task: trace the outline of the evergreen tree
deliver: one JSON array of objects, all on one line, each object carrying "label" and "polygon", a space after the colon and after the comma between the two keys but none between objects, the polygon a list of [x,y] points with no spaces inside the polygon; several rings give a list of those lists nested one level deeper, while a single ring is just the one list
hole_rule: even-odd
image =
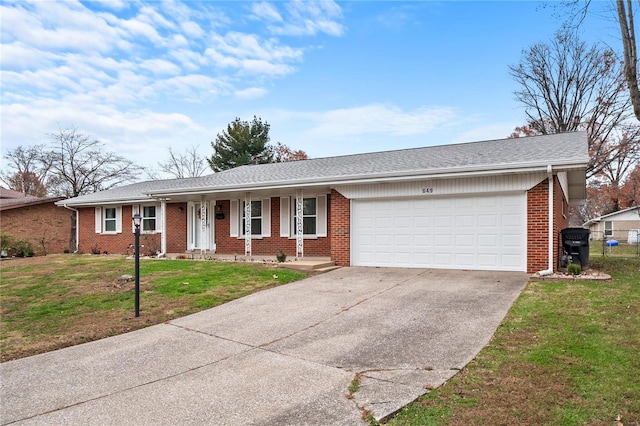
[{"label": "evergreen tree", "polygon": [[270,125],[266,122],[262,122],[261,118],[254,116],[252,122],[243,121],[239,118],[237,118],[227,126],[227,130],[217,135],[215,142],[211,143],[215,153],[207,160],[213,171],[217,172],[233,168],[244,165],[270,163],[274,162],[274,156],[272,148],[269,144],[270,139],[269,134]]}]

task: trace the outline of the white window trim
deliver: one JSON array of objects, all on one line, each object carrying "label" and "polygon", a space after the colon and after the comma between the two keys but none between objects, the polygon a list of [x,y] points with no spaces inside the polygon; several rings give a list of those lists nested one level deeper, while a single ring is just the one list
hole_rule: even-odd
[{"label": "white window trim", "polygon": [[[244,229],[243,225],[244,215],[243,200],[231,200],[230,215],[230,237],[235,237],[239,239],[245,239]],[[261,234],[252,234],[250,239],[261,239],[271,237],[271,198],[266,198],[262,199],[253,199],[252,202],[261,201]],[[254,217],[252,218],[256,219],[259,217]]]},{"label": "white window trim", "polygon": [[[142,221],[140,227],[140,234],[154,234],[161,233],[161,205],[154,203],[148,203],[146,204],[138,204],[132,206],[132,216],[139,213],[142,218]],[[144,230],[143,225],[145,218],[143,214],[144,210],[144,207],[149,207],[153,205],[156,209],[156,217],[155,215],[156,226],[155,230]],[[135,227],[132,219],[132,232],[135,232]],[[150,219],[152,217],[149,217],[145,219]]]},{"label": "white window trim", "polygon": [[[604,221],[603,226],[603,234],[605,237],[609,237],[614,235],[614,221]],[[610,223],[611,225],[610,229],[607,229],[607,224]]]},{"label": "white window trim", "polygon": [[[114,235],[122,233],[122,210],[121,206],[107,206],[103,207],[95,207],[95,232],[99,234],[106,235]],[[106,231],[106,209],[115,209],[115,219],[108,219],[111,220],[115,220],[115,231]]]},{"label": "white window trim", "polygon": [[[280,236],[292,239],[296,239],[295,228],[296,230],[295,215],[295,197],[282,197],[280,203]],[[304,199],[312,198],[316,198],[316,234],[305,234],[302,238],[312,240],[327,237],[327,229],[328,203],[327,194],[305,196]]]}]

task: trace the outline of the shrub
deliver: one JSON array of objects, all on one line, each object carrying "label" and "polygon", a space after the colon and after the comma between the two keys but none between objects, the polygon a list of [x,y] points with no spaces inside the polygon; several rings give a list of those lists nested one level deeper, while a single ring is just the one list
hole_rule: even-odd
[{"label": "shrub", "polygon": [[568,265],[567,269],[570,274],[575,275],[579,275],[581,272],[581,266],[580,264],[572,263]]},{"label": "shrub", "polygon": [[11,238],[8,234],[2,233],[0,235],[0,249],[8,251],[11,247]]},{"label": "shrub", "polygon": [[287,260],[286,259],[287,255],[282,251],[278,251],[280,252],[276,255],[278,262],[283,263]]},{"label": "shrub", "polygon": [[28,240],[22,239],[23,240],[18,240],[13,243],[11,249],[16,257],[32,257],[34,252],[31,244]]},{"label": "shrub", "polygon": [[99,248],[97,242],[91,249],[91,253],[94,255],[98,255],[101,254],[101,249]]}]

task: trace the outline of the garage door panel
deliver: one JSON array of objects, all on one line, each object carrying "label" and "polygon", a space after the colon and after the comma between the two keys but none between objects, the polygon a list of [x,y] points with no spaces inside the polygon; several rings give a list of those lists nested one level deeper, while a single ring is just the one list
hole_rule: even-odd
[{"label": "garage door panel", "polygon": [[501,195],[401,200],[353,200],[352,205],[352,264],[362,266],[403,266],[526,271],[526,199],[524,194]]}]

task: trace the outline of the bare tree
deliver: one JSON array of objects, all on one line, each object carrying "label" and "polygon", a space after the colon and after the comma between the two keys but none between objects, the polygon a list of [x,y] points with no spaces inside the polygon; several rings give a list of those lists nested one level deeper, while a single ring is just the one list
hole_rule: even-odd
[{"label": "bare tree", "polygon": [[624,71],[634,111],[635,117],[640,121],[640,90],[638,85],[637,64],[637,49],[633,17],[633,10],[631,0],[626,0],[626,8],[624,0],[617,0],[616,2],[619,22],[620,26],[624,55]]},{"label": "bare tree", "polygon": [[622,189],[627,178],[640,162],[640,126],[636,125],[627,128],[617,137],[608,142],[609,147],[608,152],[610,159],[600,173],[594,177],[601,182],[606,189],[607,195],[610,201],[610,211],[618,211],[626,206],[622,196]]},{"label": "bare tree", "polygon": [[[0,178],[9,188],[23,193],[27,195],[46,196],[47,191],[43,183],[51,166],[50,158],[43,154],[45,147],[43,144],[26,147],[18,147],[12,150],[7,151],[3,157],[7,160],[8,164],[6,169],[0,174]],[[39,182],[45,190],[43,195],[42,190],[37,184],[29,185],[34,182]],[[36,194],[29,191],[35,190]]]},{"label": "bare tree", "polygon": [[53,194],[70,198],[112,188],[118,185],[135,180],[137,168],[133,162],[112,152],[105,151],[103,143],[73,129],[61,129],[56,133],[50,135],[52,141],[51,148],[43,153],[51,159],[51,166],[47,175],[47,184]]},{"label": "bare tree", "polygon": [[[136,179],[135,173],[139,168],[132,162],[112,152],[105,151],[103,143],[73,129],[61,129],[56,133],[50,135],[51,141],[50,147],[42,152],[49,159],[50,165],[47,175],[46,184],[52,194],[70,198],[112,188],[119,185]],[[76,214],[74,210],[71,214],[71,229],[69,243],[69,247],[76,247]]]},{"label": "bare tree", "polygon": [[204,175],[208,169],[208,164],[205,157],[198,154],[197,148],[196,145],[186,149],[184,153],[175,153],[170,146],[169,150],[169,159],[164,162],[158,162],[161,171],[173,176],[178,179],[192,177],[198,177]]},{"label": "bare tree", "polygon": [[588,47],[571,30],[557,33],[551,43],[539,43],[524,51],[520,64],[510,67],[510,74],[521,87],[515,92],[516,98],[524,105],[528,124],[522,128],[541,134],[548,134],[579,130],[587,130],[591,157],[587,172],[588,178],[602,171],[612,159],[609,152],[608,140],[631,117],[630,100],[625,91],[625,81],[618,58],[611,50],[602,48],[598,44]]},{"label": "bare tree", "polygon": [[[620,33],[623,50],[624,72],[628,90],[636,119],[640,121],[640,91],[638,83],[637,66],[637,46],[635,34],[632,0],[616,0],[616,16],[620,29]],[[561,3],[564,10],[559,14],[564,21],[563,26],[566,29],[574,29],[579,27],[585,19],[591,6],[592,0],[565,0]],[[552,7],[556,6],[552,2]]]}]

